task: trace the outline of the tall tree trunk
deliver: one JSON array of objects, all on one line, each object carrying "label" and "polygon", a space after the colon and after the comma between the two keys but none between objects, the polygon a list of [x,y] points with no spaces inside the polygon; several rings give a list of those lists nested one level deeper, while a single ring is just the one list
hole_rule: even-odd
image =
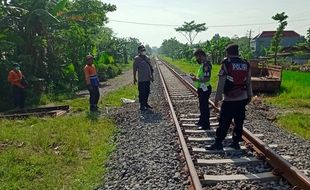
[{"label": "tall tree trunk", "polygon": [[275,47],[275,52],[274,57],[275,55],[274,60],[274,65],[277,65],[277,56],[278,50],[278,46]]}]

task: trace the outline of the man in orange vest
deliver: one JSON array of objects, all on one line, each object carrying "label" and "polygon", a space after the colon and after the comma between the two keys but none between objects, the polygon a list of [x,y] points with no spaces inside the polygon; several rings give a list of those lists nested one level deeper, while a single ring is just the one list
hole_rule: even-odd
[{"label": "man in orange vest", "polygon": [[84,71],[87,88],[90,94],[89,102],[90,104],[90,110],[91,112],[95,112],[98,111],[98,106],[97,106],[99,99],[100,95],[99,88],[99,78],[98,80],[96,69],[94,64],[93,63],[94,57],[91,55],[87,55],[86,57],[86,61],[87,63],[84,68]]},{"label": "man in orange vest", "polygon": [[19,109],[23,109],[24,108],[25,96],[25,90],[26,84],[24,84],[24,77],[20,69],[20,65],[18,63],[14,63],[13,65],[13,69],[9,72],[8,77],[8,81],[9,81],[11,85],[13,90],[14,104],[15,108]]}]

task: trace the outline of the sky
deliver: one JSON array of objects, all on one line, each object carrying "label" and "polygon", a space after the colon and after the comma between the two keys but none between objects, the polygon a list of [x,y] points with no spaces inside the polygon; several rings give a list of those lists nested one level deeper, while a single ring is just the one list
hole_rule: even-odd
[{"label": "sky", "polygon": [[[197,23],[206,23],[207,30],[197,35],[195,42],[210,40],[217,32],[221,36],[233,37],[235,35],[240,37],[248,35],[250,30],[253,37],[263,31],[269,30],[276,30],[278,23],[271,18],[277,13],[285,12],[289,16],[286,30],[293,30],[301,35],[306,36],[307,30],[310,26],[310,0],[101,0],[105,3],[110,3],[117,6],[117,11],[107,13],[110,22],[106,25],[113,29],[117,37],[134,37],[139,39],[144,45],[148,44],[152,47],[159,47],[164,39],[169,39],[175,36],[181,43],[187,43],[186,39],[179,33],[175,31],[175,28],[184,24],[184,21],[188,22],[193,20]],[[146,24],[134,24],[125,22],[146,23]],[[145,25],[147,24],[157,24],[159,25]]]}]

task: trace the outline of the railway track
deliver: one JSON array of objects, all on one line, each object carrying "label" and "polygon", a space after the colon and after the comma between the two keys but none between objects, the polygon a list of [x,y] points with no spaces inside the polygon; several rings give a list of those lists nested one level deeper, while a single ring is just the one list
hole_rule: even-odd
[{"label": "railway track", "polygon": [[226,137],[223,151],[210,151],[203,148],[214,141],[215,131],[218,124],[218,118],[217,109],[210,100],[211,115],[210,119],[211,125],[211,130],[199,130],[195,124],[198,120],[198,100],[196,90],[192,85],[165,63],[157,58],[155,61],[163,84],[167,101],[168,101],[172,116],[178,131],[179,138],[190,175],[192,188],[197,190],[207,188],[220,183],[225,183],[240,181],[244,182],[253,181],[256,183],[268,183],[268,181],[276,181],[275,183],[284,178],[294,189],[310,189],[310,180],[300,171],[289,163],[290,156],[286,155],[278,155],[273,149],[279,144],[267,144],[262,141],[264,135],[259,133],[253,134],[246,128],[247,122],[245,122],[245,127],[243,135],[243,141],[241,144],[241,150],[237,150],[225,147],[231,140],[231,136]]},{"label": "railway track", "polygon": [[5,112],[0,114],[0,118],[12,119],[21,118],[25,118],[33,116],[42,117],[47,116],[54,117],[58,117],[63,115],[67,113],[70,109],[69,105],[66,105],[62,106],[56,106],[42,107],[30,109],[18,110]]}]

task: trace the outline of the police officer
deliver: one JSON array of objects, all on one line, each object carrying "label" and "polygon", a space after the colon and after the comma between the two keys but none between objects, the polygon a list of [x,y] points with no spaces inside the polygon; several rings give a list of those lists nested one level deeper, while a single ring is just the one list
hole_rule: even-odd
[{"label": "police officer", "polygon": [[227,59],[226,57],[222,62],[222,65],[219,74],[219,78],[215,100],[215,105],[218,106],[219,101],[222,101],[222,96],[224,93],[224,98],[221,107],[219,123],[219,126],[216,131],[216,138],[214,143],[210,146],[206,147],[206,149],[213,150],[219,150],[223,149],[222,141],[224,140],[227,134],[230,125],[233,118],[234,120],[235,126],[233,130],[233,142],[228,146],[235,149],[240,149],[239,143],[241,140],[243,129],[243,125],[245,117],[245,106],[251,101],[252,93],[250,64],[245,60],[240,58],[239,55],[238,45],[232,44],[228,46],[226,48]]},{"label": "police officer", "polygon": [[8,80],[10,83],[12,87],[14,100],[14,105],[16,109],[22,109],[24,108],[25,96],[25,89],[27,85],[27,83],[24,76],[21,71],[20,66],[18,63],[14,63],[13,65],[13,69],[9,72],[8,76]]},{"label": "police officer", "polygon": [[143,111],[148,109],[152,109],[152,108],[148,103],[148,99],[150,92],[150,81],[154,82],[153,81],[153,69],[151,65],[150,60],[148,56],[146,56],[146,50],[144,46],[141,44],[138,48],[138,52],[139,54],[134,58],[133,69],[134,84],[136,84],[137,82],[136,73],[138,72],[138,88],[139,94],[140,110]]},{"label": "police officer", "polygon": [[90,110],[91,112],[95,112],[98,111],[98,106],[97,106],[99,99],[100,95],[99,88],[99,80],[98,78],[96,69],[94,64],[93,63],[94,57],[91,55],[87,55],[86,58],[86,64],[84,68],[85,81],[86,81],[87,88],[90,94],[89,102],[90,104]]},{"label": "police officer", "polygon": [[212,67],[210,63],[207,59],[206,53],[203,50],[199,49],[194,52],[194,56],[195,56],[197,62],[201,65],[198,70],[196,76],[192,75],[191,73],[191,78],[194,82],[194,84],[197,89],[198,94],[199,102],[200,115],[198,123],[196,123],[199,128],[199,129],[203,129],[205,130],[210,129],[210,122],[209,120],[210,116],[209,103],[209,99],[211,92],[211,87],[210,83],[211,71]]}]

